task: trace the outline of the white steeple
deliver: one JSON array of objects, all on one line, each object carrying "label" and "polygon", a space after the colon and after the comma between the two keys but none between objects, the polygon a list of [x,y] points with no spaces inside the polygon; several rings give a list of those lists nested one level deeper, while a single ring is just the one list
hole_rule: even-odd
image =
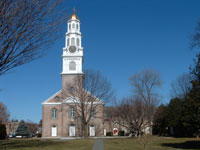
[{"label": "white steeple", "polygon": [[63,49],[63,56],[62,54],[63,60],[63,65],[62,74],[83,74],[82,68],[83,60],[83,47],[80,45],[82,44],[81,41],[82,36],[80,30],[80,21],[77,16],[74,8],[74,12],[73,14],[68,21],[68,29],[66,35],[66,39],[65,46]]}]

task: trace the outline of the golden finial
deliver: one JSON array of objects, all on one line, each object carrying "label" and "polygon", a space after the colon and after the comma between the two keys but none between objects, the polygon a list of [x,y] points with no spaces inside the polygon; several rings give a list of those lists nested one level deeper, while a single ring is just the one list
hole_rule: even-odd
[{"label": "golden finial", "polygon": [[78,16],[76,14],[76,10],[77,9],[73,8],[73,13],[70,19],[78,19]]}]

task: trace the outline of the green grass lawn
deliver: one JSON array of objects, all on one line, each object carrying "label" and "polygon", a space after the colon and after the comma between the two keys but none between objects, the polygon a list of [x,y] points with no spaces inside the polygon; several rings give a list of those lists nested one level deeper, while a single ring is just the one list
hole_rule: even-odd
[{"label": "green grass lawn", "polygon": [[[200,150],[200,139],[192,138],[164,138],[154,137],[150,139],[128,139],[108,139],[104,140],[104,144],[105,150],[144,150]],[[146,149],[143,147],[146,146]]]},{"label": "green grass lawn", "polygon": [[94,144],[94,140],[92,139],[87,139],[69,140],[62,141],[58,140],[56,140],[50,139],[52,140],[36,139],[12,139],[8,140],[0,141],[0,150],[92,150],[93,144]]},{"label": "green grass lawn", "polygon": [[[147,138],[142,140],[140,139],[125,138],[113,139],[104,139],[104,146],[105,150],[144,150],[144,145],[146,146],[146,150],[200,150],[200,139],[194,138],[166,138],[154,137],[152,138]],[[92,150],[92,149],[95,139],[87,139],[69,140],[61,141],[63,140],[49,139],[10,139],[8,140],[0,141],[0,150]]]}]

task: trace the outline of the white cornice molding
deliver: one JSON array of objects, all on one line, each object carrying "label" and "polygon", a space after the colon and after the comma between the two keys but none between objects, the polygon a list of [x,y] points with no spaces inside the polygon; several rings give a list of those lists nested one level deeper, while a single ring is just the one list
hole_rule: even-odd
[{"label": "white cornice molding", "polygon": [[59,73],[62,75],[84,75],[83,71],[82,73]]},{"label": "white cornice molding", "polygon": [[41,104],[44,105],[61,105],[63,103],[59,102],[60,103],[52,102],[45,102]]},{"label": "white cornice molding", "polygon": [[71,31],[70,32],[66,32],[65,36],[66,35],[75,34],[81,36],[82,38],[82,33],[79,31],[73,31],[75,32]]},{"label": "white cornice molding", "polygon": [[[72,97],[69,97],[63,100],[62,103],[63,104],[79,104],[82,102],[76,97],[70,96]],[[84,102],[84,104],[91,105],[92,104],[96,105],[103,104],[102,101],[98,101],[100,102]]]},{"label": "white cornice molding", "polygon": [[80,23],[80,20],[78,19],[69,19],[68,22],[69,23],[73,21],[75,21]]}]

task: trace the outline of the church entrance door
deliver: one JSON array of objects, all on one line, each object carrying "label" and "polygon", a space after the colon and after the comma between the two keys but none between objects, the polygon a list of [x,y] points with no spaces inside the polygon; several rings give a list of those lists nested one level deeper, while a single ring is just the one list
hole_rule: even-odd
[{"label": "church entrance door", "polygon": [[90,136],[95,136],[95,128],[92,124],[90,127]]},{"label": "church entrance door", "polygon": [[75,136],[75,126],[74,125],[70,125],[69,132],[70,136]]},{"label": "church entrance door", "polygon": [[52,136],[57,136],[57,127],[56,126],[52,126],[51,128],[52,134]]}]

